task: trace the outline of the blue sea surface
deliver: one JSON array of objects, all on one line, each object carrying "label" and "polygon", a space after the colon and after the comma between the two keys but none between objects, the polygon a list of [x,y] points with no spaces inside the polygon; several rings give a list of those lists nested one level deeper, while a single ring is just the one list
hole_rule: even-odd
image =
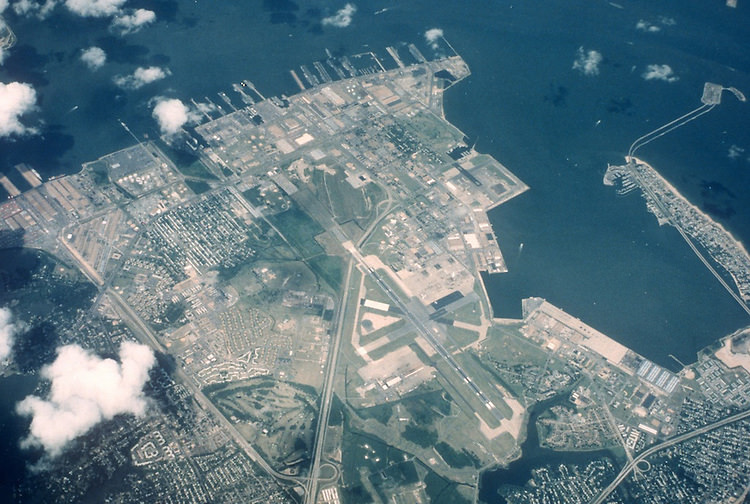
[{"label": "blue sea surface", "polygon": [[[674,370],[678,365],[671,355],[685,363],[694,362],[698,350],[748,322],[747,315],[721,287],[672,227],[659,227],[637,192],[623,198],[601,182],[608,163],[620,164],[632,140],[698,106],[705,80],[750,89],[748,35],[741,28],[748,13],[696,2],[623,3],[623,10],[598,1],[578,9],[548,7],[542,17],[538,1],[509,8],[505,16],[484,16],[488,27],[514,18],[498,35],[498,42],[477,54],[462,52],[475,72],[446,102],[446,115],[477,140],[477,149],[489,151],[532,187],[530,191],[493,211],[491,217],[510,272],[488,278],[487,288],[498,316],[520,316],[520,297],[541,296],[649,358]],[[746,189],[750,184],[750,165],[746,153],[739,159],[729,159],[730,145],[750,146],[747,105],[726,92],[722,104],[709,114],[644,147],[638,152],[689,198],[746,242],[750,235]],[[598,51],[603,58],[597,75],[585,75],[571,68],[578,48]],[[641,78],[649,64],[669,64],[678,80],[669,82]],[[659,32],[642,32],[635,28],[640,20],[659,26]]]},{"label": "blue sea surface", "polygon": [[[392,3],[361,2],[349,28],[322,26],[320,21],[336,7],[318,2],[142,1],[142,6],[156,10],[159,22],[122,38],[108,30],[108,20],[79,18],[58,7],[46,20],[5,14],[20,40],[0,70],[3,83],[15,80],[33,84],[39,94],[39,109],[26,119],[41,129],[41,135],[0,142],[0,169],[18,181],[13,165],[26,161],[46,176],[78,171],[81,163],[130,145],[133,140],[117,121],[122,118],[140,139],[159,135],[151,110],[157,95],[204,102],[205,95],[221,104],[216,93],[224,90],[237,101],[230,84],[249,78],[267,95],[296,92],[288,70],[324,57],[326,49],[340,56],[372,49],[387,58],[383,47],[403,41],[417,43],[429,54],[422,37],[425,30],[437,26],[473,69],[472,76],[446,94],[446,116],[476,141],[478,150],[491,153],[531,186],[531,191],[492,212],[492,220],[511,272],[488,278],[488,289],[498,316],[519,316],[522,296],[542,296],[661,364],[675,366],[669,354],[689,363],[697,350],[748,322],[747,317],[706,271],[672,229],[658,228],[637,194],[621,199],[600,182],[607,163],[620,163],[632,139],[698,106],[704,81],[713,81],[750,91],[746,6],[732,9],[699,1],[621,2],[619,7],[604,1],[575,5],[559,0],[531,2]],[[638,151],[688,197],[747,243],[750,227],[744,189],[750,187],[750,132],[747,106],[725,92],[723,104],[709,114]],[[170,76],[136,90],[121,90],[112,81],[140,66],[168,67]],[[79,60],[80,52],[93,44],[103,48],[109,57],[102,69],[91,72]],[[571,68],[579,51],[596,51],[603,57],[594,76]],[[677,78],[673,83],[641,78],[649,64],[669,65]],[[659,31],[637,30],[638,22]],[[734,160],[728,156],[731,148],[740,153]]]},{"label": "blue sea surface", "polygon": [[[296,92],[288,70],[326,58],[326,49],[339,56],[372,50],[386,59],[385,46],[411,41],[433,57],[423,38],[424,31],[437,26],[472,68],[472,75],[446,93],[445,116],[475,142],[477,150],[491,154],[531,186],[530,191],[492,211],[491,218],[510,272],[486,277],[487,289],[498,316],[519,316],[521,297],[540,296],[658,363],[676,369],[676,360],[692,363],[698,350],[749,322],[748,317],[716,281],[672,228],[659,226],[637,192],[621,198],[601,182],[608,163],[621,163],[633,139],[699,106],[704,81],[736,86],[750,96],[750,2],[740,0],[737,9],[702,0],[591,0],[461,1],[353,1],[358,8],[349,27],[322,26],[321,19],[347,3],[314,1],[142,0],[128,3],[156,11],[158,22],[124,38],[110,32],[107,20],[74,17],[60,5],[46,20],[4,13],[19,40],[0,69],[0,82],[30,82],[38,93],[38,108],[23,121],[40,129],[40,135],[0,141],[0,170],[18,181],[13,165],[25,161],[46,176],[76,172],[82,163],[131,145],[134,141],[117,121],[124,120],[140,139],[159,135],[151,112],[155,96],[221,103],[216,93],[224,91],[239,105],[231,84],[249,78],[266,96]],[[746,243],[750,243],[750,150],[749,105],[725,92],[722,104],[710,113],[638,151],[682,193]],[[112,79],[151,65],[169,68],[170,76],[136,90],[121,90]],[[108,63],[93,73],[78,60],[82,49],[95,45],[107,51]],[[572,68],[580,50],[602,54],[597,73],[588,76]],[[650,64],[671,66],[676,81],[646,80],[641,76]]]}]

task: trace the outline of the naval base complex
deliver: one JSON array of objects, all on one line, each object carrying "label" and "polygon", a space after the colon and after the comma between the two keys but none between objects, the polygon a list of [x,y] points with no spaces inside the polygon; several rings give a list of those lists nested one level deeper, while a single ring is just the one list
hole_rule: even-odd
[{"label": "naval base complex", "polygon": [[[530,430],[536,428],[542,445],[561,451],[610,450],[587,463],[536,468],[531,480],[501,490],[507,502],[579,502],[597,498],[619,503],[638,495],[689,495],[697,503],[706,495],[729,497],[745,492],[750,472],[750,426],[742,414],[750,405],[750,380],[745,333],[730,336],[718,352],[702,354],[697,363],[676,373],[655,364],[540,298],[525,299],[523,320],[495,320],[478,273],[507,271],[487,212],[529,188],[497,160],[468,146],[465,135],[443,117],[444,93],[470,74],[466,62],[457,55],[429,61],[412,44],[387,49],[392,61],[380,60],[375,53],[318,62],[292,74],[301,92],[290,96],[264,98],[249,81],[233,86],[238,95],[219,94],[229,111],[214,105],[203,123],[158,142],[140,143],[85,164],[81,173],[38,183],[29,167],[18,168],[32,187],[21,193],[0,180],[13,198],[0,205],[0,246],[40,248],[58,259],[56,282],[74,264],[96,289],[89,306],[77,312],[75,341],[105,354],[127,339],[149,344],[167,362],[150,381],[155,404],[143,418],[119,417],[103,438],[86,438],[92,458],[68,452],[67,466],[119,475],[128,483],[108,497],[121,501],[358,503],[363,502],[472,502],[478,499],[480,474],[518,459]],[[83,470],[50,472],[44,484],[49,494],[79,501],[92,486]],[[529,411],[538,404],[548,409],[531,425]],[[637,163],[614,175],[636,177]],[[727,477],[726,459],[736,464]]]}]

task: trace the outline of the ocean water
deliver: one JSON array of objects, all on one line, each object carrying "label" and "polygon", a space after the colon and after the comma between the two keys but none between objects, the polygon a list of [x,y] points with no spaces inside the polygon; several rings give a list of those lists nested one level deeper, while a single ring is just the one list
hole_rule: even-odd
[{"label": "ocean water", "polygon": [[[116,119],[123,119],[140,138],[159,135],[150,111],[155,96],[217,100],[219,90],[235,97],[230,84],[248,78],[266,95],[295,92],[288,70],[325,57],[325,50],[349,55],[371,49],[386,57],[384,46],[413,41],[429,53],[421,34],[437,26],[470,65],[474,74],[447,94],[446,115],[486,152],[491,153],[531,186],[530,192],[494,211],[492,218],[511,272],[487,279],[497,316],[518,316],[521,296],[542,296],[661,364],[674,366],[669,353],[688,363],[708,343],[750,321],[695,258],[673,230],[658,227],[636,193],[622,199],[600,181],[608,163],[620,163],[632,139],[698,106],[704,81],[714,81],[750,92],[748,6],[733,9],[700,1],[622,2],[593,1],[575,5],[563,0],[519,2],[359,2],[349,28],[322,26],[319,20],[341,6],[333,2],[237,1],[143,1],[137,4],[157,11],[158,23],[122,38],[109,32],[107,20],[78,18],[59,7],[45,21],[5,14],[20,40],[0,70],[0,80],[30,82],[38,90],[39,108],[29,119],[43,134],[0,143],[0,169],[18,180],[12,165],[26,161],[47,176],[78,171],[80,164],[133,143]],[[746,191],[750,184],[750,132],[747,106],[725,92],[723,104],[704,117],[638,151],[692,201],[700,205],[746,243],[750,238]],[[151,64],[169,69],[170,76],[136,90],[122,90],[113,84],[113,78]],[[106,66],[91,73],[78,59],[81,49],[95,44],[108,53]],[[597,74],[585,75],[571,67],[579,49],[601,54]],[[673,82],[642,79],[649,64],[670,65],[676,78]],[[654,31],[638,30],[638,22]],[[730,147],[739,155],[730,160]]]},{"label": "ocean water", "polygon": [[[618,463],[616,454],[609,450],[600,450],[577,452],[562,452],[539,446],[539,433],[536,427],[528,428],[527,436],[521,446],[524,457],[510,463],[506,469],[485,472],[481,478],[478,495],[478,501],[495,504],[506,504],[507,500],[500,496],[500,492],[506,485],[517,486],[521,487],[532,478],[532,470],[543,466],[557,468],[560,464],[573,465],[584,467],[595,459],[607,458],[614,463]],[[569,403],[568,398],[558,396],[536,404],[528,410],[530,426],[535,426],[539,415],[555,405]]]},{"label": "ocean water", "polygon": [[[601,182],[608,163],[620,163],[633,139],[698,106],[704,81],[733,85],[750,95],[750,2],[740,0],[737,10],[702,0],[593,0],[585,1],[555,0],[432,2],[359,1],[349,28],[322,26],[320,21],[347,2],[274,0],[138,0],[128,4],[156,10],[158,22],[124,38],[109,32],[107,19],[78,19],[59,6],[46,20],[5,15],[20,41],[0,68],[0,82],[31,82],[40,97],[37,110],[24,119],[41,130],[41,135],[0,141],[0,170],[17,180],[12,165],[26,161],[46,176],[78,171],[80,164],[132,144],[133,140],[116,121],[122,118],[140,139],[159,135],[151,113],[154,96],[201,100],[206,96],[221,104],[216,93],[223,91],[235,98],[230,84],[249,78],[266,95],[296,92],[288,70],[324,58],[326,49],[340,56],[373,50],[386,59],[385,46],[412,41],[429,54],[422,33],[437,26],[473,69],[470,77],[446,93],[446,117],[465,132],[479,151],[493,155],[532,187],[530,191],[493,211],[491,218],[511,272],[486,278],[496,315],[519,315],[521,296],[541,296],[656,362],[675,369],[673,355],[686,364],[695,360],[696,351],[750,321],[671,228],[659,227],[637,193],[622,198]],[[725,93],[723,103],[706,116],[646,146],[638,152],[693,202],[701,206],[745,243],[750,243],[750,212],[747,195],[750,187],[750,106]],[[113,84],[113,78],[151,64],[169,69],[170,76],[136,90],[122,90]],[[109,61],[93,73],[78,60],[81,50],[94,44],[106,50]],[[597,74],[585,75],[572,67],[579,49],[601,53]],[[649,64],[669,65],[677,79],[671,82],[641,78]]]},{"label": "ocean water", "polygon": [[[696,351],[748,321],[747,316],[700,263],[673,228],[660,228],[636,192],[623,199],[601,183],[607,163],[620,163],[633,139],[697,107],[705,80],[749,89],[747,43],[740,14],[692,2],[650,4],[627,2],[621,10],[601,1],[582,9],[557,9],[552,16],[541,16],[541,2],[514,5],[513,11],[524,8],[492,49],[466,55],[475,72],[467,84],[447,100],[447,115],[478,139],[477,148],[488,150],[531,186],[531,191],[493,211],[492,220],[511,272],[489,278],[488,291],[499,316],[520,315],[519,297],[541,296],[657,362],[673,369],[677,366],[670,353],[686,364],[695,360]],[[750,165],[745,152],[741,159],[728,158],[730,145],[749,145],[748,106],[726,93],[723,104],[704,117],[646,146],[637,153],[658,168],[690,200],[706,209],[741,239],[749,239],[747,197],[742,189],[749,187]],[[570,69],[577,47],[596,50],[604,56],[597,75],[587,76]],[[640,77],[648,64],[669,64],[679,79],[673,82],[647,81]],[[650,33],[634,29],[639,20],[658,24],[660,32]],[[492,90],[477,101],[471,89]]]}]

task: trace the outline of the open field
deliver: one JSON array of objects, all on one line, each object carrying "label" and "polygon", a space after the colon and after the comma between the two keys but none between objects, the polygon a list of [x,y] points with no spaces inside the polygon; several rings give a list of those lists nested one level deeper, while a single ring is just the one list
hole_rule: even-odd
[{"label": "open field", "polygon": [[482,313],[481,308],[481,303],[477,300],[476,302],[468,303],[452,312],[448,315],[446,317],[456,321],[467,323],[473,325],[479,325],[482,321],[481,317]]},{"label": "open field", "polygon": [[277,381],[269,378],[257,378],[239,382],[207,387],[206,394],[229,420],[236,425],[238,429],[248,441],[256,445],[269,459],[278,468],[297,465],[309,456],[309,449],[312,445],[317,407],[317,394],[309,387],[291,383]]},{"label": "open field", "polygon": [[283,212],[270,216],[269,219],[278,229],[282,230],[283,235],[297,251],[303,259],[309,259],[323,253],[323,248],[314,240],[315,236],[323,232],[323,228],[294,203],[290,208]]},{"label": "open field", "polygon": [[323,170],[317,169],[313,171],[312,178],[313,185],[317,190],[317,198],[331,212],[335,221],[341,224],[354,220],[360,228],[364,229],[374,216],[377,205],[382,199],[383,191],[375,184],[371,183],[358,188],[353,187],[347,180],[347,176],[343,169],[339,167]]},{"label": "open field", "polygon": [[476,341],[480,336],[478,332],[473,330],[457,327],[450,324],[447,328],[447,332],[451,342],[455,344],[458,348],[462,348]]}]

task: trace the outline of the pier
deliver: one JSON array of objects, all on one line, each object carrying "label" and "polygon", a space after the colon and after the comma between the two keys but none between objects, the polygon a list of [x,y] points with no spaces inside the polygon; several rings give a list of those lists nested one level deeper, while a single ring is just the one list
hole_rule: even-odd
[{"label": "pier", "polygon": [[[747,304],[750,299],[750,256],[741,243],[724,228],[686,199],[653,168],[647,163],[635,157],[635,152],[645,145],[709,112],[720,103],[723,90],[729,90],[740,101],[746,101],[744,94],[736,88],[728,87],[706,81],[701,99],[702,105],[636,139],[629,148],[625,166],[609,166],[604,177],[604,185],[617,185],[617,193],[623,196],[638,186],[642,191],[649,211],[655,214],[660,225],[669,224],[674,226],[696,255],[746,313],[750,316],[750,309]],[[706,250],[709,256],[731,276],[737,288],[736,292],[717,271],[696,245],[693,240]]]},{"label": "pier", "polygon": [[266,99],[258,90],[252,82],[246,79],[242,81],[242,85],[247,87],[251,90],[259,97],[261,101]]},{"label": "pier", "polygon": [[640,137],[633,142],[629,148],[627,157],[633,157],[637,150],[656,139],[686,124],[711,111],[716,105],[704,103],[703,105],[671,121]]},{"label": "pier", "polygon": [[734,87],[726,88],[719,84],[706,82],[704,86],[703,93],[701,99],[703,105],[671,121],[640,137],[633,142],[629,148],[627,156],[630,157],[634,156],[637,150],[656,139],[688,123],[709,112],[717,105],[721,104],[721,96],[724,90],[732,92],[738,100],[742,102],[747,101],[744,95],[741,91]]},{"label": "pier", "polygon": [[325,69],[323,65],[318,61],[314,61],[313,65],[317,71],[323,81],[327,83],[332,82],[333,79],[331,77]]},{"label": "pier", "polygon": [[251,105],[255,104],[255,100],[246,93],[243,89],[244,84],[241,85],[236,83],[231,85],[235,92],[239,94],[242,101],[247,105]]},{"label": "pier", "polygon": [[11,182],[5,174],[0,173],[0,186],[2,186],[11,198],[20,195],[21,191]]},{"label": "pier", "polygon": [[224,92],[219,92],[218,94],[223,101],[234,111],[238,111],[238,110],[231,101],[227,94]]},{"label": "pier", "polygon": [[399,68],[404,68],[405,66],[401,59],[400,58],[395,48],[388,46],[386,50],[392,58],[395,61]]},{"label": "pier", "polygon": [[293,68],[292,70],[291,68],[290,73],[292,77],[300,89],[300,91],[304,91],[306,88],[305,86],[298,75]]},{"label": "pier", "polygon": [[41,177],[38,172],[24,163],[22,163],[15,166],[16,169],[20,174],[29,184],[33,189],[42,185],[42,181]]},{"label": "pier", "polygon": [[310,71],[305,65],[301,65],[300,68],[304,77],[311,86],[314,87],[320,84],[320,82],[318,78],[310,72]]}]

